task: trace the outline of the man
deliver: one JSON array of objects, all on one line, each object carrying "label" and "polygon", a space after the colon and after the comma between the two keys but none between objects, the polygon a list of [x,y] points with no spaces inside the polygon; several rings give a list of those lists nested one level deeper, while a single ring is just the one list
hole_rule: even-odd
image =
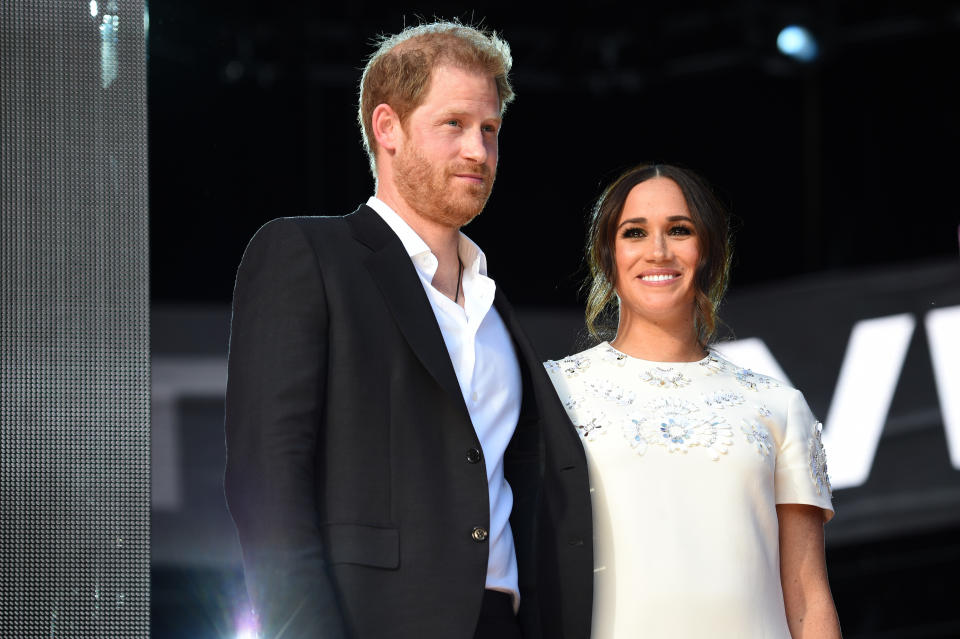
[{"label": "man", "polygon": [[232,323],[226,413],[228,455],[226,493],[242,545],[248,589],[265,637],[445,638],[588,637],[592,599],[592,537],[588,483],[582,447],[502,292],[487,275],[485,256],[459,229],[481,211],[492,188],[498,160],[498,135],[504,108],[511,99],[509,47],[496,36],[457,24],[437,23],[410,28],[384,41],[368,63],[361,82],[359,117],[376,182],[376,196],[346,217],[278,219],[265,225],[248,245],[237,275]]}]

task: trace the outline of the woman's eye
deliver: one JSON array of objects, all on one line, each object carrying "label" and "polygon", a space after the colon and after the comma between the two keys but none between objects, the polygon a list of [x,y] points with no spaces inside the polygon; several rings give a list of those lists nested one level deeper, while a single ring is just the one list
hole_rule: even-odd
[{"label": "woman's eye", "polygon": [[693,231],[689,226],[678,226],[674,227],[669,231],[673,235],[681,235],[683,236],[688,235],[692,235]]},{"label": "woman's eye", "polygon": [[642,229],[638,228],[629,228],[624,230],[621,237],[628,238],[637,238],[644,237],[645,234]]}]

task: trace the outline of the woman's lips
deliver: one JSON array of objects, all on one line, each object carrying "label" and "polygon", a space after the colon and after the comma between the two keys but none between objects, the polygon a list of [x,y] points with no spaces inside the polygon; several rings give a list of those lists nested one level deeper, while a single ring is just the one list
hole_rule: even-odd
[{"label": "woman's lips", "polygon": [[647,271],[639,275],[638,278],[639,279],[646,284],[653,285],[666,285],[675,281],[681,277],[680,273],[676,271]]}]

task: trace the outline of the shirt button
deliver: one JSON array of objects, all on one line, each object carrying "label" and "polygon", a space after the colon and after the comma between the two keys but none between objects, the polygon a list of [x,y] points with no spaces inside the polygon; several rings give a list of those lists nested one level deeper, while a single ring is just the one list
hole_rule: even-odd
[{"label": "shirt button", "polygon": [[479,394],[475,391],[471,394],[471,399],[473,402],[477,402],[479,398]]},{"label": "shirt button", "polygon": [[482,543],[486,541],[488,537],[488,532],[485,528],[481,527],[474,527],[472,531],[471,536],[473,540],[479,543]]},{"label": "shirt button", "polygon": [[466,454],[466,459],[469,463],[473,464],[477,464],[481,459],[481,453],[478,449],[474,448],[469,448]]}]

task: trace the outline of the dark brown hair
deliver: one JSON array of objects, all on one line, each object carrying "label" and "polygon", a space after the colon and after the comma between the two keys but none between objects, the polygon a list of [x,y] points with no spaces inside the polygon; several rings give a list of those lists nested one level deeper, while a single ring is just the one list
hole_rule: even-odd
[{"label": "dark brown hair", "polygon": [[680,188],[692,217],[699,242],[700,258],[695,277],[695,326],[699,343],[705,347],[715,334],[717,319],[716,312],[727,286],[731,256],[731,244],[727,212],[707,182],[693,171],[669,164],[642,164],[623,173],[604,190],[593,208],[587,237],[586,252],[590,275],[584,287],[589,289],[586,307],[586,325],[591,336],[601,340],[597,320],[607,311],[618,313],[618,301],[614,285],[617,279],[614,247],[618,222],[628,195],[635,186],[650,179],[663,177],[672,180]]},{"label": "dark brown hair", "polygon": [[358,120],[362,130],[364,147],[368,155],[372,174],[376,177],[375,159],[377,144],[372,129],[372,113],[379,104],[389,104],[403,121],[422,103],[429,91],[433,69],[445,65],[468,71],[488,74],[496,81],[501,115],[515,96],[508,77],[513,64],[509,45],[495,33],[456,22],[435,22],[407,28],[395,35],[381,37],[377,49],[368,59],[360,82]]}]

